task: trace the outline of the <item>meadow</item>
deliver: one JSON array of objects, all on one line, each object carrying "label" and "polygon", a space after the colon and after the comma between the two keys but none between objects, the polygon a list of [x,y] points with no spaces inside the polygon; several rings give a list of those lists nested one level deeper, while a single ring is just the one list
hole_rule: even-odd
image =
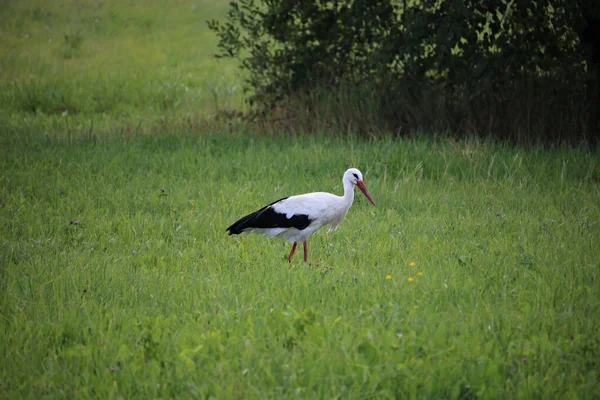
[{"label": "meadow", "polygon": [[112,130],[115,124],[146,125],[161,119],[212,115],[216,110],[242,107],[240,71],[234,63],[215,59],[217,37],[206,27],[206,20],[224,16],[228,2],[211,0],[181,0],[170,2],[155,0],[134,1],[64,0],[49,3],[41,0],[3,2],[0,22],[0,116],[11,121],[15,116],[43,116],[46,123],[60,124],[68,116],[73,129],[80,123],[89,126],[92,119],[95,129]]},{"label": "meadow", "polygon": [[[208,130],[193,121],[221,107],[214,99],[228,98],[227,108],[240,101],[236,66],[215,61],[204,19],[223,14],[227,2],[121,2],[62,1],[44,8],[34,1],[4,3],[10,13],[2,13],[0,151],[0,398],[433,398],[471,399],[522,398],[600,398],[600,155],[584,147],[521,147],[477,139],[455,140],[441,136],[363,138],[259,132],[242,127]],[[360,195],[337,232],[317,231],[309,240],[309,265],[298,254],[291,265],[286,259],[290,244],[251,235],[229,237],[224,230],[239,217],[283,196],[312,191],[342,192],[341,175],[350,165],[360,168],[377,207]],[[60,51],[73,31],[83,37],[72,56]],[[162,83],[185,81],[186,90],[172,92]],[[112,25],[91,29],[95,17],[106,24],[114,13]],[[217,98],[207,85],[224,82]],[[193,15],[194,5],[206,12],[200,18]],[[176,101],[160,105],[170,92]],[[48,46],[48,31],[56,39]]]}]

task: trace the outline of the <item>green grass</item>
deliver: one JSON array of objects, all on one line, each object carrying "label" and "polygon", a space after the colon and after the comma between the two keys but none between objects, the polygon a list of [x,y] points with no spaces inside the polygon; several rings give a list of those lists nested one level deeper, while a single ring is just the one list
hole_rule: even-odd
[{"label": "green grass", "polygon": [[207,29],[206,20],[221,17],[226,11],[228,2],[203,0],[155,1],[129,1],[63,0],[49,3],[41,0],[24,1],[4,1],[0,16],[0,118],[20,120],[34,116],[56,116],[88,121],[95,120],[97,125],[103,120],[133,123],[152,121],[166,114],[179,116],[192,114],[211,115],[218,109],[241,106],[241,79],[236,65],[229,61],[219,61],[212,56],[216,49],[217,37]]},{"label": "green grass", "polygon": [[[0,398],[190,398],[600,398],[600,246],[600,158],[597,152],[576,148],[519,148],[473,140],[380,139],[369,141],[312,136],[254,135],[230,125],[228,133],[209,131],[205,118],[217,110],[240,106],[239,78],[234,65],[213,59],[217,39],[206,29],[205,20],[225,15],[226,1],[26,1],[2,2],[0,17]],[[291,265],[286,262],[289,244],[256,236],[228,237],[224,229],[236,219],[281,196],[318,190],[341,193],[341,175],[351,165],[361,169],[378,206],[373,208],[360,194],[338,232],[313,234],[309,242],[311,266],[299,254]]]},{"label": "green grass", "polygon": [[[104,140],[52,140],[42,136],[15,138],[4,132],[1,161],[0,210],[0,392],[3,398],[211,397],[222,398],[595,398],[599,396],[600,255],[599,156],[581,149],[515,149],[489,143],[384,139],[368,142],[311,137],[259,137],[238,135],[162,136]],[[309,242],[311,267],[298,256],[290,266],[285,259],[290,245],[258,236],[228,237],[224,229],[240,216],[284,195],[319,190],[341,193],[341,176],[348,166],[360,167],[378,206],[373,208],[360,194],[337,232],[318,231]]]}]

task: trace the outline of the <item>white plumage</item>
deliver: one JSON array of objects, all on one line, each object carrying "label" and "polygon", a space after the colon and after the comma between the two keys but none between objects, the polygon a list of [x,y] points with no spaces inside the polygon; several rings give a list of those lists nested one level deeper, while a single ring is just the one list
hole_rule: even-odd
[{"label": "white plumage", "polygon": [[226,229],[230,235],[245,232],[252,232],[261,234],[267,237],[278,237],[285,240],[294,242],[288,258],[290,263],[296,248],[297,242],[302,241],[304,245],[304,260],[307,261],[307,241],[312,233],[324,226],[328,226],[329,231],[336,229],[343,219],[352,205],[354,198],[354,185],[358,187],[373,205],[375,204],[363,181],[362,173],[357,168],[350,168],[344,174],[343,179],[344,195],[340,196],[324,192],[316,192],[293,196],[278,200],[242,218]]}]

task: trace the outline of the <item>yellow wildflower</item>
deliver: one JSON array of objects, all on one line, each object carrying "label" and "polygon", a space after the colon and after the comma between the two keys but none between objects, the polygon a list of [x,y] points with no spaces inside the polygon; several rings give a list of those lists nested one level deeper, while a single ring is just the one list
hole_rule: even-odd
[{"label": "yellow wildflower", "polygon": [[414,280],[414,278],[410,277],[408,278],[407,279],[408,282],[413,282]]},{"label": "yellow wildflower", "polygon": [[423,272],[419,271],[418,273],[417,271],[417,276],[419,276],[419,277],[423,276]]},{"label": "yellow wildflower", "polygon": [[391,280],[392,278],[392,276],[388,274],[385,278],[387,280]]},{"label": "yellow wildflower", "polygon": [[408,266],[412,268],[416,266],[416,263],[411,261],[411,263],[410,261],[408,265],[410,265]]}]

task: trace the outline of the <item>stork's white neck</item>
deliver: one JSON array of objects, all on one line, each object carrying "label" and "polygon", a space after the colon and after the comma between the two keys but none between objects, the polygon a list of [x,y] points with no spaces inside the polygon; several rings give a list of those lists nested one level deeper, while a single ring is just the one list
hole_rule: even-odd
[{"label": "stork's white neck", "polygon": [[344,189],[344,193],[343,198],[344,202],[348,204],[349,207],[353,202],[354,198],[354,185],[348,180],[344,180],[343,183]]}]

